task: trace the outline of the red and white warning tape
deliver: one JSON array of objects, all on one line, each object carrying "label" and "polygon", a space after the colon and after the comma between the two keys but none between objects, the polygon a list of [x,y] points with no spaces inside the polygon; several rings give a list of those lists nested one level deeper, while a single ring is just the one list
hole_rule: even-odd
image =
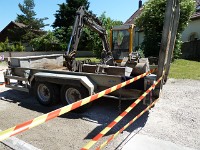
[{"label": "red and white warning tape", "polygon": [[5,84],[5,82],[0,82],[0,86],[6,85]]},{"label": "red and white warning tape", "polygon": [[133,78],[129,80],[119,84],[110,88],[93,95],[78,101],[69,105],[65,106],[61,108],[51,112],[43,115],[31,120],[25,122],[21,124],[15,126],[4,131],[1,131],[0,134],[0,141],[17,134],[30,129],[34,127],[44,123],[52,119],[62,115],[75,109],[82,106],[99,98],[103,96],[119,89],[139,79],[144,77],[149,74],[155,71],[157,69],[154,69],[150,71]]},{"label": "red and white warning tape", "polygon": [[99,150],[103,148],[111,141],[116,137],[122,132],[126,129],[140,117],[147,111],[152,107],[153,107],[156,102],[158,102],[158,99],[156,100],[152,103],[145,109],[133,119],[122,128],[117,132],[111,136],[110,135],[109,139],[102,144],[97,148],[95,149],[98,150]]},{"label": "red and white warning tape", "polygon": [[160,81],[161,81],[162,77],[157,81],[145,92],[134,102],[123,112],[112,122],[97,135],[87,144],[80,150],[87,150],[91,148],[95,143],[109,131],[121,120],[136,106],[139,102],[143,100],[145,96],[149,94],[149,92],[151,92]]}]

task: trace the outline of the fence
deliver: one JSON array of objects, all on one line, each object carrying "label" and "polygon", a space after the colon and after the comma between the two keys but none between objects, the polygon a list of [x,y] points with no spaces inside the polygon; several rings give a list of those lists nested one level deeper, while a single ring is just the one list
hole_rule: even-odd
[{"label": "fence", "polygon": [[196,40],[192,41],[183,43],[182,48],[182,58],[187,59],[200,59],[200,40]]}]

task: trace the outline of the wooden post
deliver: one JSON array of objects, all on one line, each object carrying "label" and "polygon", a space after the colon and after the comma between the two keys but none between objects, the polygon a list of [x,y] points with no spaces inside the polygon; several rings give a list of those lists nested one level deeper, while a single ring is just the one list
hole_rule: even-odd
[{"label": "wooden post", "polygon": [[164,78],[164,82],[167,82],[167,78],[169,73],[171,61],[172,60],[174,48],[176,39],[177,31],[179,23],[180,15],[180,7],[179,0],[176,1],[176,6],[174,14],[175,14],[174,16],[172,28],[172,33],[170,43],[168,55],[166,66],[166,69]]},{"label": "wooden post", "polygon": [[[173,22],[173,18],[175,5],[177,0],[167,0],[167,3],[165,13],[165,18],[163,28],[162,38],[161,43],[159,55],[158,65],[157,80],[162,76],[164,75],[165,67],[167,61],[168,55],[168,53],[170,42]],[[157,97],[159,97],[162,87],[163,83],[163,79],[158,85],[156,88],[158,89],[155,93]]]}]

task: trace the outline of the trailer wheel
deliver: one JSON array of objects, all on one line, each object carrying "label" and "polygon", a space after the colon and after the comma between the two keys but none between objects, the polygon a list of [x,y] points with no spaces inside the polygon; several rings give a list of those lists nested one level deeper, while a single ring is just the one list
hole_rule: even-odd
[{"label": "trailer wheel", "polygon": [[[84,98],[89,96],[89,92],[88,91],[85,87],[81,87],[71,86],[63,85],[63,87],[61,89],[61,102],[65,105],[71,104]],[[91,103],[87,103],[89,104],[84,105],[79,108],[74,110],[75,112],[79,112],[80,113],[86,111],[91,105]]]},{"label": "trailer wheel", "polygon": [[57,101],[58,103],[57,99],[59,99],[59,94],[58,96],[59,92],[58,87],[55,85],[50,83],[40,82],[36,82],[35,87],[35,93],[34,91],[37,100],[38,100],[39,103],[45,106],[50,106],[56,103]]}]

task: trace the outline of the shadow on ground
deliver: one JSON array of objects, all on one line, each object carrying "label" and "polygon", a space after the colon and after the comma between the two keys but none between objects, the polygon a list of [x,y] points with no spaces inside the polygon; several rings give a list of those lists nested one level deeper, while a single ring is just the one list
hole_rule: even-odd
[{"label": "shadow on ground", "polygon": [[[100,99],[100,100],[95,102],[94,106],[88,111],[83,114],[84,115],[88,118],[92,120],[95,120],[99,125],[85,137],[85,139],[89,139],[93,138],[115,119],[115,118],[119,116],[120,113],[118,107],[118,100],[109,99],[103,98],[105,99]],[[107,135],[113,134],[117,132],[142,111],[147,107],[141,104],[143,103],[141,103],[138,105],[132,110],[115,126],[109,131]],[[148,114],[148,112],[142,115],[136,122],[128,127],[125,131],[130,132],[130,133],[134,131],[136,129],[144,127],[147,121],[149,112]],[[122,107],[121,105],[122,112],[127,108],[134,102],[132,101],[122,101]]]},{"label": "shadow on ground", "polygon": [[[86,112],[82,113],[78,113],[70,112],[59,117],[70,119],[81,119],[92,122],[97,124],[99,125],[84,138],[87,139],[91,139],[95,136],[101,131],[110,123],[120,114],[118,106],[119,106],[119,102],[120,101],[111,99],[105,98],[101,98],[101,99],[94,101],[92,107],[89,108]],[[62,105],[60,104],[54,106],[48,107],[43,106],[38,103],[34,97],[29,94],[28,93],[14,90],[8,90],[1,93],[0,94],[0,100],[3,100],[11,103],[15,103],[24,108],[35,111],[43,113],[47,113],[54,110],[62,107]],[[109,131],[107,135],[109,135],[117,132],[118,131],[126,124],[130,121],[143,110],[147,107],[145,105],[139,104],[118,123],[114,128]],[[137,121],[128,128],[125,130],[131,133],[135,130],[135,129],[144,127],[147,121],[148,117],[148,112],[142,115]],[[132,101],[122,101],[121,110],[123,111],[134,102]]]}]

